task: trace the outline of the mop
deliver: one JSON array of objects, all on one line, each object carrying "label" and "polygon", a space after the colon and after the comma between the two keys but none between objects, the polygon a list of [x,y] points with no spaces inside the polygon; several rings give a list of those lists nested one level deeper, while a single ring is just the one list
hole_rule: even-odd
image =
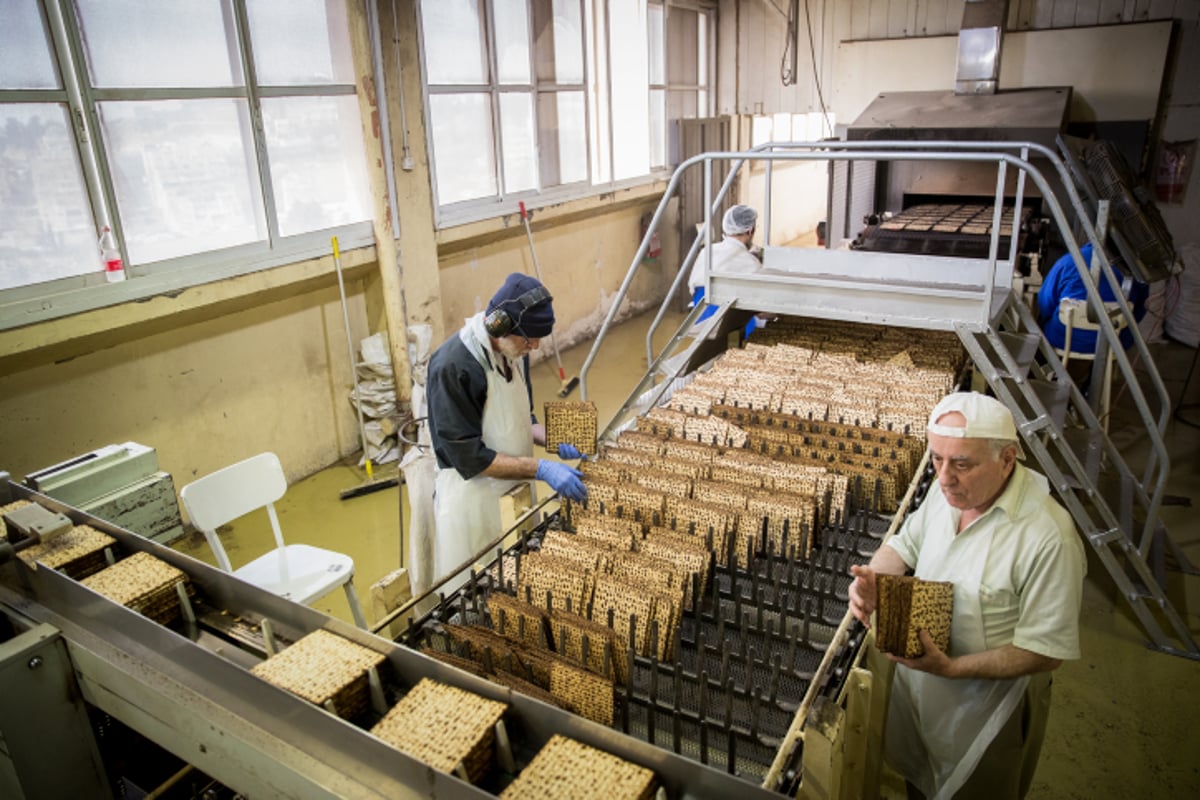
[{"label": "mop", "polygon": [[[550,335],[551,344],[553,348],[559,377],[561,385],[558,395],[564,398],[568,396],[580,382],[577,376],[567,379],[556,340],[552,331]],[[521,217],[529,244],[532,259],[537,279],[544,284],[535,250],[529,222],[524,202],[519,203]]]},{"label": "mop", "polygon": [[346,337],[352,381],[354,388],[358,423],[367,479],[364,483],[341,492],[340,496],[342,500],[353,498],[398,485],[400,477],[396,476],[374,480],[373,465],[369,452],[361,400],[357,397],[358,385],[357,361],[348,316],[347,303],[338,240],[336,236],[331,239]]}]

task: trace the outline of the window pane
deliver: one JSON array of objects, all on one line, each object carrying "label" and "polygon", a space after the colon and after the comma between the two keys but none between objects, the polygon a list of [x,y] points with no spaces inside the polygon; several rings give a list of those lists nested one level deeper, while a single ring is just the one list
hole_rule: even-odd
[{"label": "window pane", "polygon": [[0,26],[0,89],[51,89],[60,87],[48,38],[37,3],[29,2],[16,3],[5,0],[2,13],[3,22]]},{"label": "window pane", "polygon": [[232,99],[184,100],[98,103],[105,145],[114,178],[115,190],[131,263],[138,264],[232,246],[267,238],[266,228],[245,101]]},{"label": "window pane", "polygon": [[[613,119],[613,176],[616,181],[649,173],[649,142],[646,134],[649,124],[648,68],[646,51],[642,48],[623,48],[618,56],[610,59],[611,67]],[[647,41],[645,7],[637,0],[611,0],[609,21],[613,43]]]},{"label": "window pane", "polygon": [[538,95],[539,142],[538,151],[541,178],[543,187],[582,181],[587,179],[587,134],[585,128],[585,98],[583,92],[545,92]]},{"label": "window pane", "polygon": [[76,0],[85,53],[94,84],[101,88],[154,87],[202,87],[244,85],[241,66],[235,45],[237,38],[229,0]]},{"label": "window pane", "polygon": [[423,41],[428,84],[486,84],[488,72],[486,67],[481,8],[478,0],[424,0],[421,4],[421,17]]},{"label": "window pane", "polygon": [[438,203],[444,205],[461,201],[497,195],[497,182],[489,94],[443,94],[430,96],[431,139],[435,148]]},{"label": "window pane", "polygon": [[494,23],[497,52],[496,58],[499,82],[503,84],[521,84],[528,85],[531,81],[529,50],[529,27],[525,0],[495,0]]},{"label": "window pane", "polygon": [[792,133],[792,115],[789,113],[778,113],[773,115],[772,132],[771,140],[775,142],[786,142],[794,140]]},{"label": "window pane", "polygon": [[534,5],[535,44],[537,57],[537,79],[542,82],[562,84],[582,84],[584,79],[580,9],[579,0],[538,0]]},{"label": "window pane", "polygon": [[652,168],[664,167],[667,163],[666,152],[666,93],[662,90],[651,90],[650,95],[650,164]]},{"label": "window pane", "polygon": [[649,82],[653,85],[663,85],[666,81],[664,53],[663,8],[659,5],[652,5],[648,7],[649,55]]},{"label": "window pane", "polygon": [[708,41],[707,26],[708,16],[704,14],[697,14],[697,83],[701,86],[708,86]]},{"label": "window pane", "polygon": [[0,216],[0,289],[32,284],[101,270],[97,239],[65,106],[48,104],[0,104],[0,207],[5,211]]},{"label": "window pane", "polygon": [[525,93],[505,93],[500,96],[500,108],[505,191],[511,193],[537,188],[537,161],[536,132],[534,124],[532,95]]},{"label": "window pane", "polygon": [[332,97],[263,98],[262,105],[264,129],[280,234],[285,236],[339,226],[370,219],[369,191],[357,97],[349,95]]},{"label": "window pane", "polygon": [[756,116],[752,118],[751,143],[752,147],[767,143],[772,141],[772,135],[773,119],[769,116]]},{"label": "window pane", "polygon": [[265,85],[301,85],[356,84],[349,42],[348,22],[345,5],[341,0],[249,0],[247,8],[258,83]]}]

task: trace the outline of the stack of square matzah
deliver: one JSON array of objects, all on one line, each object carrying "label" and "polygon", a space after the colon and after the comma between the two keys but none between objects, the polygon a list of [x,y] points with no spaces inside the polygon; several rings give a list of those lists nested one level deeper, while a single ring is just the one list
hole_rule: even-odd
[{"label": "stack of square matzah", "polygon": [[590,401],[579,402],[571,401],[549,401],[544,404],[546,448],[555,453],[559,444],[572,444],[583,454],[590,455],[596,453],[598,412],[595,403]]},{"label": "stack of square matzah", "polygon": [[187,588],[187,577],[182,571],[145,552],[138,552],[82,580],[82,585],[161,624],[168,624],[180,614],[180,599],[175,586],[182,584]]},{"label": "stack of square matzah", "polygon": [[543,800],[547,798],[572,798],[576,800],[650,800],[656,792],[656,780],[652,771],[560,735],[554,735],[520,774],[500,795],[503,800]]},{"label": "stack of square matzah", "polygon": [[391,709],[371,731],[376,736],[396,748],[442,772],[454,773],[461,763],[470,782],[475,783],[485,776],[494,761],[495,727],[507,709],[505,704],[427,678],[422,680]]},{"label": "stack of square matzah", "polygon": [[368,669],[384,664],[385,655],[324,630],[315,630],[277,654],[258,664],[251,670],[253,674],[308,701],[324,707],[331,701],[337,715],[351,720],[367,709],[369,696]]},{"label": "stack of square matzah", "polygon": [[87,525],[81,524],[47,542],[34,545],[20,552],[19,557],[32,567],[38,564],[57,570],[76,580],[81,580],[105,568],[108,564],[103,550],[116,544],[114,538]]}]

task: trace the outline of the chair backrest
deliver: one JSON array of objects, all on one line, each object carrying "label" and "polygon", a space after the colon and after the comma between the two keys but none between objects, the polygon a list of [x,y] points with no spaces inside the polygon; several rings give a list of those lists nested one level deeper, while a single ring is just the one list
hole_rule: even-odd
[{"label": "chair backrest", "polygon": [[229,466],[189,483],[180,490],[180,497],[193,524],[204,533],[221,567],[227,571],[232,571],[227,556],[215,531],[218,527],[260,508],[267,508],[277,545],[283,547],[282,536],[273,504],[283,496],[287,488],[286,478],[280,461],[274,453],[265,452]]}]

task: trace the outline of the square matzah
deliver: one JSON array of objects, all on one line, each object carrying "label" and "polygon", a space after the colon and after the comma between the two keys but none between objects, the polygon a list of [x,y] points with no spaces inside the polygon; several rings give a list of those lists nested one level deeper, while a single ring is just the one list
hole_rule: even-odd
[{"label": "square matzah", "polygon": [[463,765],[470,781],[474,783],[483,777],[492,763],[495,737],[494,728],[506,709],[506,705],[430,679],[423,679],[397,703],[371,731],[378,738],[440,771],[452,774],[459,764]]},{"label": "square matzah", "polygon": [[656,781],[652,771],[576,741],[556,734],[546,744],[513,782],[500,795],[503,800],[540,800],[544,798],[569,797],[578,800],[649,800],[655,795]]},{"label": "square matzah", "polygon": [[161,623],[168,623],[179,614],[179,599],[175,586],[186,581],[186,575],[180,570],[145,552],[138,552],[82,580],[81,584],[118,603]]},{"label": "square matzah", "polygon": [[251,670],[253,674],[308,701],[321,706],[331,699],[339,717],[352,718],[366,709],[369,689],[367,674],[368,668],[381,666],[386,659],[385,655],[324,630],[316,630],[303,637],[287,648],[257,665]]},{"label": "square matzah", "polygon": [[598,411],[594,402],[550,401],[544,405],[545,421],[546,449],[556,453],[559,444],[572,444],[584,455],[594,455],[597,451],[596,444],[598,428]]},{"label": "square matzah", "polygon": [[19,557],[32,567],[39,563],[47,567],[58,570],[76,580],[80,580],[104,568],[107,564],[103,550],[115,544],[114,538],[87,525],[81,524],[47,542],[34,545],[20,552]]}]

